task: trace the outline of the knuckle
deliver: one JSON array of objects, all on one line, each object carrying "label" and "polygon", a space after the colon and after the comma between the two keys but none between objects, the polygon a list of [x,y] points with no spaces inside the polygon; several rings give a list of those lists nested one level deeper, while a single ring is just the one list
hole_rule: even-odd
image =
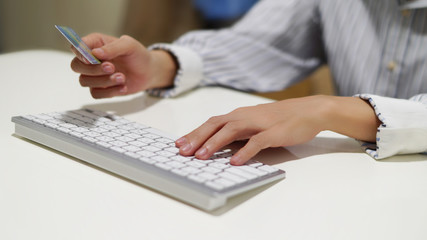
[{"label": "knuckle", "polygon": [[232,122],[228,122],[223,128],[232,135],[236,135],[244,129],[243,125],[239,122],[234,121]]},{"label": "knuckle", "polygon": [[127,42],[132,43],[135,41],[134,38],[128,35],[123,35],[120,37],[121,38],[119,39]]},{"label": "knuckle", "polygon": [[103,34],[99,32],[94,32],[94,33],[89,35],[89,36],[97,38],[103,38],[104,34]]},{"label": "knuckle", "polygon": [[99,95],[97,90],[93,88],[91,88],[90,91],[91,96],[95,99],[100,99],[101,97]]},{"label": "knuckle", "polygon": [[249,139],[250,143],[254,148],[259,149],[264,149],[265,147],[266,142],[263,136],[258,134],[253,136]]},{"label": "knuckle", "polygon": [[72,61],[71,62],[70,66],[73,71],[78,73],[79,72],[78,69],[79,64],[80,60],[79,61],[77,57],[74,57]]},{"label": "knuckle", "polygon": [[214,117],[210,117],[206,122],[206,124],[211,125],[217,125],[221,123],[222,121],[222,116],[212,116]]},{"label": "knuckle", "polygon": [[95,90],[91,89],[90,88],[90,93],[93,98],[95,99],[99,99],[100,98]]},{"label": "knuckle", "polygon": [[127,39],[132,38],[128,35],[124,34],[125,35],[121,35],[120,38],[123,39]]},{"label": "knuckle", "polygon": [[249,107],[240,107],[235,109],[230,113],[233,114],[243,114],[241,113],[246,112]]},{"label": "knuckle", "polygon": [[86,81],[84,76],[80,75],[79,80],[80,85],[83,87],[87,87],[88,86],[87,81]]},{"label": "knuckle", "polygon": [[96,99],[109,98],[113,96],[109,96],[107,92],[103,89],[91,88],[90,91],[93,98]]}]

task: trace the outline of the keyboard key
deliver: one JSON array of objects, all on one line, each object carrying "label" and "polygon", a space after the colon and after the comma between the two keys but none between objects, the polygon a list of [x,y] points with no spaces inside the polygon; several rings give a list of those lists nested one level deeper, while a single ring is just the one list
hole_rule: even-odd
[{"label": "keyboard key", "polygon": [[134,140],[139,138],[142,136],[140,134],[130,133],[129,134],[125,134],[124,137],[126,137],[130,138]]},{"label": "keyboard key", "polygon": [[232,174],[228,172],[222,172],[217,175],[225,179],[232,181],[236,183],[242,183],[246,181],[246,179],[241,177],[237,175]]},{"label": "keyboard key", "polygon": [[222,184],[216,182],[210,181],[208,182],[206,182],[206,186],[207,186],[216,190],[221,190],[225,188],[226,187]]},{"label": "keyboard key", "polygon": [[230,187],[236,184],[237,183],[223,178],[219,178],[219,179],[214,180],[214,182],[223,186],[224,187]]},{"label": "keyboard key", "polygon": [[113,138],[120,136],[120,134],[113,132],[104,132],[103,135],[106,136]]},{"label": "keyboard key", "polygon": [[157,147],[161,149],[169,147],[167,146],[169,145],[159,142],[154,142],[154,143],[150,145]]},{"label": "keyboard key", "polygon": [[179,155],[177,155],[170,158],[170,159],[175,161],[182,162],[186,162],[191,160],[190,158]]},{"label": "keyboard key", "polygon": [[205,166],[207,165],[199,162],[193,161],[189,161],[185,163],[188,165],[196,168],[206,167]]},{"label": "keyboard key", "polygon": [[167,162],[171,160],[169,158],[157,155],[155,155],[151,157],[152,159],[158,162]]},{"label": "keyboard key", "polygon": [[257,177],[256,175],[242,170],[237,168],[229,168],[225,169],[225,171],[239,176],[243,178],[251,180],[251,179],[255,179]]},{"label": "keyboard key", "polygon": [[151,157],[156,155],[156,154],[150,151],[144,150],[137,152],[136,153],[144,157]]},{"label": "keyboard key", "polygon": [[92,143],[96,143],[98,141],[94,138],[90,137],[83,137],[83,139],[87,141]]},{"label": "keyboard key", "polygon": [[155,139],[159,138],[159,136],[154,134],[145,134],[144,137],[146,138]]},{"label": "keyboard key", "polygon": [[180,169],[173,169],[172,172],[176,174],[182,176],[186,176],[190,174],[186,171],[184,171]]},{"label": "keyboard key", "polygon": [[200,169],[189,166],[189,167],[180,168],[182,169],[180,170],[187,172],[187,173],[196,174],[202,172],[202,170],[200,170]]},{"label": "keyboard key", "polygon": [[148,151],[155,152],[157,152],[161,150],[162,149],[152,146],[146,146],[144,149]]},{"label": "keyboard key", "polygon": [[127,143],[130,143],[128,144],[139,147],[147,146],[147,144],[139,141],[132,141]]},{"label": "keyboard key", "polygon": [[119,153],[124,153],[127,151],[124,149],[116,146],[112,146],[111,149]]},{"label": "keyboard key", "polygon": [[122,147],[127,145],[129,145],[124,142],[117,140],[114,141],[108,142],[114,146],[121,147]]},{"label": "keyboard key", "polygon": [[152,164],[157,162],[156,161],[148,157],[139,157],[141,158],[137,158],[140,160],[146,163]]},{"label": "keyboard key", "polygon": [[97,132],[87,131],[83,133],[85,134],[85,135],[90,137],[94,137],[92,138],[96,137],[100,137],[101,135],[101,134]]},{"label": "keyboard key", "polygon": [[106,142],[110,142],[114,141],[114,139],[110,137],[103,135],[99,136],[95,138],[99,140],[99,141]]},{"label": "keyboard key", "polygon": [[210,165],[208,166],[213,167],[221,170],[229,167],[231,166],[228,164],[221,163],[217,162],[213,162],[208,164]]},{"label": "keyboard key", "polygon": [[169,161],[165,164],[167,164],[174,168],[181,168],[187,166],[184,164],[179,162],[173,161]]},{"label": "keyboard key", "polygon": [[194,181],[201,183],[206,182],[204,181],[208,180],[198,175],[189,175],[188,178]]},{"label": "keyboard key", "polygon": [[81,138],[85,136],[86,135],[84,135],[81,133],[73,131],[70,131],[69,134],[75,137]]},{"label": "keyboard key", "polygon": [[166,164],[162,163],[157,163],[154,165],[165,170],[171,170],[172,168],[172,167]]},{"label": "keyboard key", "polygon": [[167,157],[171,157],[176,155],[177,154],[173,153],[167,151],[161,150],[162,151],[157,151],[156,153],[162,156]]},{"label": "keyboard key", "polygon": [[112,145],[106,142],[98,141],[97,140],[96,144],[106,148],[108,148],[112,147]]},{"label": "keyboard key", "polygon": [[115,129],[111,131],[120,135],[124,135],[129,133],[129,131],[122,129]]},{"label": "keyboard key", "polygon": [[176,147],[167,147],[169,148],[165,148],[164,150],[172,153],[177,154],[179,153],[179,149]]},{"label": "keyboard key", "polygon": [[237,166],[236,168],[258,176],[262,176],[267,174],[267,171],[263,171],[253,167],[247,166]]},{"label": "keyboard key", "polygon": [[209,167],[210,166],[202,168],[203,171],[215,174],[223,171],[217,168]]},{"label": "keyboard key", "polygon": [[279,170],[277,169],[267,165],[263,165],[263,166],[257,168],[260,170],[261,170],[265,171],[269,173],[273,173]]},{"label": "keyboard key", "polygon": [[150,138],[143,137],[136,140],[138,140],[138,141],[148,144],[156,142],[154,140]]},{"label": "keyboard key", "polygon": [[123,146],[122,148],[130,152],[134,152],[135,153],[141,151],[142,149],[138,147],[131,145],[126,145],[128,146]]},{"label": "keyboard key", "polygon": [[214,174],[207,172],[203,172],[199,174],[197,175],[201,177],[202,177],[208,180],[212,180],[218,178],[218,176]]},{"label": "keyboard key", "polygon": [[124,142],[129,142],[134,140],[134,139],[124,136],[119,136],[121,137],[117,137],[114,139]]},{"label": "keyboard key", "polygon": [[129,156],[133,158],[138,158],[141,156],[133,152],[125,152],[125,155]]}]

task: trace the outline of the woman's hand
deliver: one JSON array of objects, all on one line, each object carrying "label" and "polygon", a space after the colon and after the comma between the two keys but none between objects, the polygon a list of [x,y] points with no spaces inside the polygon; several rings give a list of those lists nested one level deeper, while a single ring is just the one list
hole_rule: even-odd
[{"label": "woman's hand", "polygon": [[200,159],[207,159],[223,147],[237,140],[249,139],[246,145],[237,152],[230,160],[231,164],[240,165],[249,160],[261,150],[270,147],[290,146],[303,143],[313,139],[320,131],[330,130],[363,140],[371,141],[375,140],[376,130],[379,125],[379,121],[370,105],[362,99],[350,97],[315,96],[292,99],[249,107],[238,108],[230,113],[220,116],[212,117],[198,128],[176,141],[176,146],[180,148],[180,153],[187,156],[193,154]]},{"label": "woman's hand", "polygon": [[91,93],[94,98],[105,98],[135,93],[148,89],[166,87],[172,86],[177,67],[173,57],[168,53],[164,51],[149,51],[140,43],[136,40],[128,36],[123,36],[119,38],[96,33],[87,36],[81,39],[92,49],[93,55],[103,62],[98,65],[90,65],[73,46],[72,49],[76,55],[71,64],[71,68],[76,72],[81,74],[79,79],[82,86],[90,88]]}]

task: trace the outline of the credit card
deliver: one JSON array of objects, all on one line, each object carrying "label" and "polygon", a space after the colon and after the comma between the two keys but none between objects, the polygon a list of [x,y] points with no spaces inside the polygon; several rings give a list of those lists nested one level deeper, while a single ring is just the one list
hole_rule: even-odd
[{"label": "credit card", "polygon": [[91,52],[91,50],[82,40],[79,36],[72,28],[64,26],[60,26],[56,25],[55,26],[68,41],[81,53],[84,58],[88,60],[91,64],[99,64],[102,62],[96,58]]}]

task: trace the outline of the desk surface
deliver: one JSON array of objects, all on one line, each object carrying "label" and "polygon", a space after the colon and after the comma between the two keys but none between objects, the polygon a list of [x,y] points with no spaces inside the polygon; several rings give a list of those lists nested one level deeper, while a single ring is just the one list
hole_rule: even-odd
[{"label": "desk surface", "polygon": [[0,69],[2,82],[0,130],[0,239],[205,239],[396,239],[427,239],[427,155],[412,155],[395,157],[377,162],[364,153],[355,140],[327,132],[319,134],[313,141],[298,146],[265,150],[256,157],[260,160],[287,171],[287,179],[233,198],[226,206],[211,213],[205,212],[88,165],[78,160],[13,135],[13,125],[9,119],[15,115],[90,107],[101,110],[109,110],[126,117],[180,136],[193,129],[211,116],[228,112],[240,106],[264,103],[269,100],[222,88],[202,88],[174,99],[157,99],[143,94],[104,100],[95,100],[90,97],[88,90],[80,87],[77,75],[69,69],[72,54],[49,51],[29,51],[0,55]]}]

